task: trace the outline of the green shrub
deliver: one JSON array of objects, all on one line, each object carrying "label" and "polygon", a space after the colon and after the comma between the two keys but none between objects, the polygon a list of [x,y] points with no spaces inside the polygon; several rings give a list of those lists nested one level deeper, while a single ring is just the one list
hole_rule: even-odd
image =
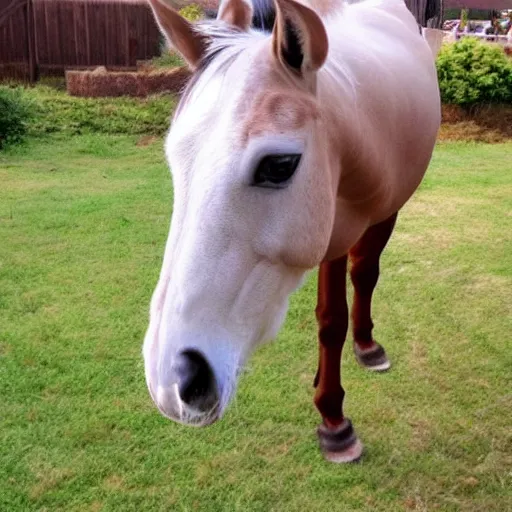
[{"label": "green shrub", "polygon": [[35,110],[33,119],[29,127],[29,134],[36,136],[42,136],[49,133],[64,132],[71,134],[94,133],[144,135],[160,135],[166,132],[169,126],[169,121],[176,103],[175,96],[168,94],[157,95],[142,99],[126,97],[114,98],[83,98],[70,96],[65,92],[55,90],[49,87],[39,86],[25,90],[24,95],[32,100]]},{"label": "green shrub", "polygon": [[179,10],[179,14],[185,18],[190,21],[198,21],[204,17],[204,11],[199,5],[195,4],[191,4],[186,6]]},{"label": "green shrub", "polygon": [[485,103],[507,103],[512,102],[512,63],[506,56],[499,46],[481,42],[473,38],[465,38],[456,43],[444,45],[439,54],[437,61],[437,68],[442,101],[445,103],[466,106]]},{"label": "green shrub", "polygon": [[168,68],[181,67],[185,65],[185,62],[180,55],[179,55],[172,50],[165,48],[162,53],[159,57],[155,57],[151,60],[150,65],[155,68]]},{"label": "green shrub", "polygon": [[31,105],[24,96],[22,88],[12,88],[5,86],[0,86],[0,149],[7,145],[21,142],[26,134],[28,126],[32,113]]}]

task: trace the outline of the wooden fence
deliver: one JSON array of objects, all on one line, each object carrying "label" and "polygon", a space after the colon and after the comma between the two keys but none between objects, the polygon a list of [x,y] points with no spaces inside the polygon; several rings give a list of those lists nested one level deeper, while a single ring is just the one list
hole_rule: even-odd
[{"label": "wooden fence", "polygon": [[0,0],[0,78],[5,77],[33,81],[36,77],[36,60],[34,40],[33,13],[31,4],[29,0]]},{"label": "wooden fence", "polygon": [[0,78],[10,77],[34,80],[37,74],[46,75],[63,75],[65,70],[71,68],[83,69],[102,65],[114,70],[135,69],[137,60],[145,60],[159,54],[161,39],[159,31],[152,14],[145,0],[0,0]]}]

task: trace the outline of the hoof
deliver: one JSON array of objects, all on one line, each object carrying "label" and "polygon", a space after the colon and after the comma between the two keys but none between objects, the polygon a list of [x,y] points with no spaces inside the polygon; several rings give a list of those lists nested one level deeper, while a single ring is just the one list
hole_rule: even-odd
[{"label": "hoof", "polygon": [[392,366],[383,347],[376,342],[374,342],[368,349],[361,349],[357,343],[354,343],[354,351],[356,359],[360,366],[371,371],[380,372],[386,371]]},{"label": "hoof", "polygon": [[331,429],[322,424],[318,428],[317,432],[321,448],[324,458],[330,462],[339,463],[359,462],[363,453],[363,445],[357,436],[349,419],[345,419],[343,423],[335,429]]}]

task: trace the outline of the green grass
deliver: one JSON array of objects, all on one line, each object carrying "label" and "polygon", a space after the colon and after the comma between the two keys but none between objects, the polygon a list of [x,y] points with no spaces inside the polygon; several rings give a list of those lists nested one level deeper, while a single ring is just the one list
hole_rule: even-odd
[{"label": "green grass", "polygon": [[200,431],[173,424],[159,415],[146,392],[141,354],[150,296],[158,277],[172,204],[172,191],[160,141],[142,146],[131,136],[82,135],[74,138],[41,138],[0,155],[0,511],[156,511],[160,510],[253,511],[512,511],[512,353],[511,349],[512,261],[512,176],[507,161],[512,145],[469,145],[457,143],[439,145],[424,185],[400,215],[397,229],[382,261],[382,276],[374,302],[376,338],[386,346],[395,368],[385,375],[368,374],[356,366],[349,343],[344,355],[343,382],[347,391],[346,410],[368,450],[361,465],[336,466],[322,461],[314,431],[319,419],[312,403],[312,380],[316,368],[315,283],[314,274],[293,298],[287,322],[277,341],[258,351],[242,380],[237,399],[221,422]]},{"label": "green grass", "polygon": [[56,133],[64,134],[64,136],[94,133],[136,135],[162,135],[168,130],[170,117],[176,105],[176,97],[171,94],[163,94],[140,98],[125,97],[113,98],[86,98],[69,96],[65,90],[61,90],[45,85],[25,89],[23,96],[31,105],[35,115],[29,124],[29,134],[38,137]]}]

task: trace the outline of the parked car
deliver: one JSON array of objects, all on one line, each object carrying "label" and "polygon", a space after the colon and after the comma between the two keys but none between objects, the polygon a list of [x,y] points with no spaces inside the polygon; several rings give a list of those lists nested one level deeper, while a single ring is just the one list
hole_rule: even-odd
[{"label": "parked car", "polygon": [[450,31],[454,29],[460,22],[459,18],[454,20],[445,20],[443,24],[442,29],[446,31]]}]

